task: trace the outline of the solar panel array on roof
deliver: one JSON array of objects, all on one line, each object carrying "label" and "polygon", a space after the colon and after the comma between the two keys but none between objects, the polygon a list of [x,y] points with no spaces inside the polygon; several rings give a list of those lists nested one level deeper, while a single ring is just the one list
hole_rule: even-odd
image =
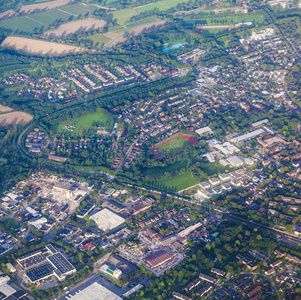
[{"label": "solar panel array on roof", "polygon": [[25,273],[28,278],[33,282],[35,282],[42,279],[52,275],[55,268],[49,263],[46,263],[46,264],[39,266],[30,270]]},{"label": "solar panel array on roof", "polygon": [[46,257],[42,254],[40,253],[36,253],[36,254],[29,256],[26,258],[22,259],[22,261],[19,260],[19,264],[21,265],[23,269],[27,269],[31,267],[32,266],[42,263],[44,261],[46,261]]},{"label": "solar panel array on roof", "polygon": [[67,273],[73,270],[74,270],[74,266],[60,253],[58,251],[58,253],[51,255],[47,257],[48,261],[54,266],[63,274]]},{"label": "solar panel array on roof", "polygon": [[55,246],[53,246],[50,244],[46,246],[46,247],[50,253],[54,254],[58,252],[54,247]]}]

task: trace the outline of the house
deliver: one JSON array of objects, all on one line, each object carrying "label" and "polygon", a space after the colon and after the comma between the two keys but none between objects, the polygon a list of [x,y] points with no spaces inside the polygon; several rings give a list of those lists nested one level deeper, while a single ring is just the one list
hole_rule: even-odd
[{"label": "house", "polygon": [[275,273],[275,269],[273,268],[269,269],[271,270],[265,271],[265,273],[268,277],[269,276]]},{"label": "house", "polygon": [[269,265],[273,268],[274,268],[280,265],[282,262],[281,260],[278,260],[273,263]]}]

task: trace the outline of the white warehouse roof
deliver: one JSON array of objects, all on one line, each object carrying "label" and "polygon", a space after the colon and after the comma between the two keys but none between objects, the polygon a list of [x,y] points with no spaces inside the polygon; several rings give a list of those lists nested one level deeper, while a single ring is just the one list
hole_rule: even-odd
[{"label": "white warehouse roof", "polygon": [[81,291],[75,295],[70,297],[69,299],[72,300],[98,300],[102,299],[109,300],[122,300],[122,298],[117,295],[95,281],[94,283],[89,286]]},{"label": "white warehouse roof", "polygon": [[256,136],[261,134],[265,132],[264,130],[260,128],[260,129],[255,130],[249,133],[236,137],[232,138],[231,141],[231,142],[238,143],[242,141],[243,141],[256,137]]},{"label": "white warehouse roof", "polygon": [[100,229],[104,231],[113,229],[118,226],[124,223],[125,221],[125,219],[113,212],[106,208],[105,208],[91,216],[90,219],[92,219],[97,224]]}]

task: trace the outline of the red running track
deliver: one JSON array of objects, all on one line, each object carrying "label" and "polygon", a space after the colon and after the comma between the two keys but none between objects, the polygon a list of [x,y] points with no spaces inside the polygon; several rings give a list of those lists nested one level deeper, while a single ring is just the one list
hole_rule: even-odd
[{"label": "red running track", "polygon": [[180,137],[194,144],[197,143],[197,138],[194,137],[194,136],[183,134],[177,134],[177,135],[166,140],[156,145],[149,150],[151,152],[152,152],[157,148],[175,139],[176,138]]}]

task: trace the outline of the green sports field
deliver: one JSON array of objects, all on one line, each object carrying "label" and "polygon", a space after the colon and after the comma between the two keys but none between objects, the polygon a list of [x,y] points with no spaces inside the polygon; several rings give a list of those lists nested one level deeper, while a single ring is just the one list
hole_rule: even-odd
[{"label": "green sports field", "polygon": [[114,118],[111,114],[106,111],[102,109],[90,114],[85,115],[81,117],[66,121],[59,123],[55,128],[58,132],[62,133],[71,132],[66,127],[71,126],[75,126],[74,130],[72,132],[78,134],[82,134],[83,130],[87,130],[93,126],[98,127],[107,127],[110,129],[114,128],[113,127],[115,122]]},{"label": "green sports field", "polygon": [[193,178],[190,174],[186,173],[187,174],[180,175],[170,178],[166,179],[162,179],[156,182],[155,184],[157,188],[160,188],[167,191],[173,190],[175,191],[179,191],[194,185],[198,184],[200,181],[200,179],[197,179]]}]

